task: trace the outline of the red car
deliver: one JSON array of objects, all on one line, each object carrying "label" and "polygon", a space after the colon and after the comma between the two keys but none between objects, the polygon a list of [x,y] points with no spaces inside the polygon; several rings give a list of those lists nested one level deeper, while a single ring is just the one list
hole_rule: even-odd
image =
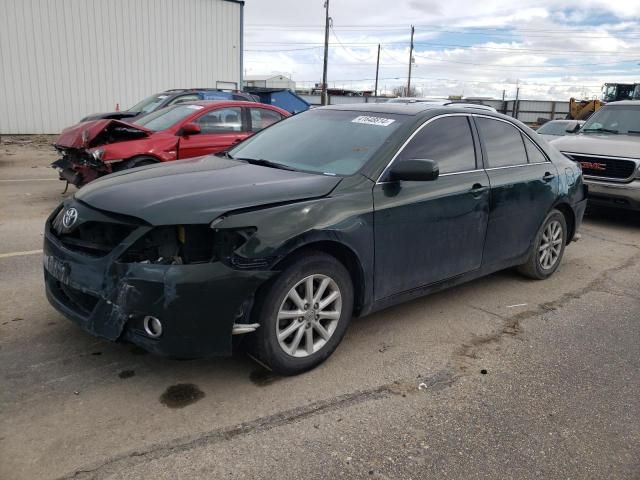
[{"label": "red car", "polygon": [[55,143],[55,147],[62,155],[61,159],[53,163],[52,167],[59,169],[61,179],[79,187],[101,176],[117,171],[158,162],[164,162],[222,152],[256,132],[290,115],[287,111],[270,105],[240,101],[203,101],[173,105],[156,111],[129,123],[120,120],[106,119],[83,122],[64,130]]}]

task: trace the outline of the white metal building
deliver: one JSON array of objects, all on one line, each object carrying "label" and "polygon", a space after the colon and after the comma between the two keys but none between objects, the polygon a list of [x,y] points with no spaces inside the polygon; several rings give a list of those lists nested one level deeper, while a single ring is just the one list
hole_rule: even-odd
[{"label": "white metal building", "polygon": [[114,110],[117,104],[124,110],[150,95],[167,89],[196,87],[239,88],[242,82],[243,0],[2,0],[0,10],[0,134],[24,134],[57,133],[89,113]]},{"label": "white metal building", "polygon": [[244,84],[247,86],[267,88],[284,88],[296,91],[295,90],[296,86],[296,82],[292,80],[288,77],[283,75],[248,75],[244,77]]}]

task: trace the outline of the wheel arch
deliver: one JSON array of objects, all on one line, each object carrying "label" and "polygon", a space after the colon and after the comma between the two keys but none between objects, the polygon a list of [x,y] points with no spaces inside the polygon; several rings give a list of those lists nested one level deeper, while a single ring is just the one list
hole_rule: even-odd
[{"label": "wheel arch", "polygon": [[321,252],[326,254],[332,256],[342,263],[349,273],[352,281],[354,294],[354,316],[358,316],[364,309],[366,301],[366,276],[360,259],[354,250],[350,247],[338,241],[332,240],[316,240],[297,247],[283,255],[273,267],[274,270],[279,270],[296,256],[304,254],[305,251],[312,251]]},{"label": "wheel arch", "polygon": [[566,241],[566,244],[568,244],[573,240],[575,233],[575,228],[576,222],[575,213],[570,205],[565,201],[560,201],[559,203],[555,204],[553,208],[561,212],[565,218],[566,223],[567,225],[568,233]]}]

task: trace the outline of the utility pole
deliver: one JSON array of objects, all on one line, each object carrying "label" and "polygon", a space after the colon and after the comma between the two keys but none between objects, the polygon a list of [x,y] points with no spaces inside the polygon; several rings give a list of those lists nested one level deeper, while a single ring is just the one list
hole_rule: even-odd
[{"label": "utility pole", "polygon": [[378,45],[377,56],[376,71],[375,82],[374,93],[374,97],[377,97],[378,83],[379,66],[380,54],[380,49],[381,47],[379,43]]},{"label": "utility pole", "polygon": [[324,59],[323,68],[322,90],[321,105],[328,105],[327,82],[327,73],[328,55],[329,33],[330,20],[329,13],[329,0],[325,0],[325,4],[324,5],[326,10],[325,27]]},{"label": "utility pole", "polygon": [[409,55],[409,67],[408,72],[407,89],[406,96],[411,96],[411,75],[413,56],[413,51],[414,43],[413,45],[414,35],[414,27],[412,24],[411,29],[410,54]]}]

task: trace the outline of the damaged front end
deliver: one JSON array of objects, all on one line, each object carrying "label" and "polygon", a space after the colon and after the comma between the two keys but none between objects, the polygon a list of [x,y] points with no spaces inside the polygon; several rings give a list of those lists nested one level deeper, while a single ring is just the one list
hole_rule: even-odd
[{"label": "damaged front end", "polygon": [[[249,316],[254,293],[275,272],[253,269],[242,270],[233,267],[235,251],[250,240],[255,229],[213,230],[208,225],[152,226],[140,220],[120,215],[109,214],[90,208],[79,202],[70,202],[50,216],[45,229],[44,264],[47,297],[53,306],[91,334],[114,341],[123,339],[156,353],[184,358],[231,354],[233,334],[252,331]],[[71,209],[76,210],[77,220],[69,228],[65,222],[65,214]]]},{"label": "damaged front end", "polygon": [[61,180],[79,187],[97,178],[113,171],[113,162],[121,160],[103,160],[105,149],[100,147],[109,144],[142,139],[148,137],[153,131],[123,121],[108,119],[81,123],[65,130],[56,141],[54,146],[61,155],[60,159],[52,163],[50,167],[58,169]]}]

